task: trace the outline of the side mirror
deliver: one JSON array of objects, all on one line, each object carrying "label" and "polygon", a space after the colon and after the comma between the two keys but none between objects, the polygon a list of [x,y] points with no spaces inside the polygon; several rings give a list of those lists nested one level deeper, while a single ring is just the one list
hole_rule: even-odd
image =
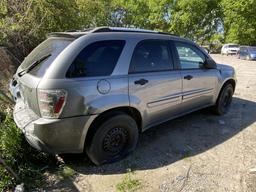
[{"label": "side mirror", "polygon": [[204,67],[207,69],[216,69],[217,67],[216,63],[214,63],[216,62],[211,59],[207,58],[206,59],[204,63]]}]

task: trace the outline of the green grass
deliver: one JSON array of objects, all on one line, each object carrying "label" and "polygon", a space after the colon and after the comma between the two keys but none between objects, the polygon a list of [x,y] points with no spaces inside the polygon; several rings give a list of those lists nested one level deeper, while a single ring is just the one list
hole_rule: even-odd
[{"label": "green grass", "polygon": [[59,178],[62,179],[66,179],[70,178],[74,176],[75,172],[72,168],[66,165],[63,165],[65,166],[59,168],[58,175]]},{"label": "green grass", "polygon": [[128,170],[128,171],[125,175],[121,182],[116,185],[116,187],[117,191],[122,192],[129,192],[134,191],[141,187],[141,182],[137,179],[133,178],[135,173],[130,170]]}]

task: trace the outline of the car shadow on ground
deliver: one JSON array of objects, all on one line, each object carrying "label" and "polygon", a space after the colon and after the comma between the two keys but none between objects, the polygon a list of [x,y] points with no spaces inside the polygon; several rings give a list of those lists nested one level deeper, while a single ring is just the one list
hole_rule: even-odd
[{"label": "car shadow on ground", "polygon": [[134,152],[124,159],[115,163],[98,166],[93,165],[88,159],[82,155],[62,155],[65,162],[73,167],[77,173],[87,174],[98,174],[102,175],[107,174],[115,174],[127,172],[127,169],[135,170],[145,170],[154,169],[165,166],[188,157],[202,153],[224,142],[245,129],[250,125],[256,121],[256,103],[251,101],[235,97],[230,110],[225,116],[218,116],[214,115],[208,110],[201,110],[190,114],[183,117],[172,120],[158,126],[152,128],[146,131],[141,135],[138,146],[135,152]]}]

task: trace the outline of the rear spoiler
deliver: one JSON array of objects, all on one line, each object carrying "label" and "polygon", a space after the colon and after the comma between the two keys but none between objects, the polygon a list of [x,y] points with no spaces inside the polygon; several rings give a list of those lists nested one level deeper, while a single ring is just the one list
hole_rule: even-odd
[{"label": "rear spoiler", "polygon": [[71,38],[75,39],[83,35],[85,35],[85,33],[76,33],[62,32],[53,32],[48,34],[47,33],[47,37],[58,37]]}]

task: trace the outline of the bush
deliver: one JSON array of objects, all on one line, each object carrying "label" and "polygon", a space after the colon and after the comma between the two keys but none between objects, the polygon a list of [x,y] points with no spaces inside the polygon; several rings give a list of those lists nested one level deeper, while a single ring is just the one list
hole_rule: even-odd
[{"label": "bush", "polygon": [[[21,145],[21,133],[19,129],[18,130],[12,120],[3,113],[1,114],[2,118],[6,118],[1,122],[0,127],[0,150],[1,158],[5,159],[5,163],[9,166],[11,167],[15,167],[17,156],[19,149]],[[0,189],[8,188],[14,185],[15,181],[12,177],[3,166],[1,167],[0,168]]]},{"label": "bush", "polygon": [[0,158],[4,160],[6,165],[14,171],[18,177],[18,179],[11,174],[7,171],[6,167],[0,164],[0,191],[11,190],[19,183],[24,183],[26,188],[30,189],[37,186],[42,183],[43,179],[43,172],[41,171],[41,167],[49,163],[49,156],[43,153],[36,151],[29,146],[23,137],[21,130],[17,128],[12,118],[8,114],[1,112],[1,116],[2,120],[0,123]]}]

